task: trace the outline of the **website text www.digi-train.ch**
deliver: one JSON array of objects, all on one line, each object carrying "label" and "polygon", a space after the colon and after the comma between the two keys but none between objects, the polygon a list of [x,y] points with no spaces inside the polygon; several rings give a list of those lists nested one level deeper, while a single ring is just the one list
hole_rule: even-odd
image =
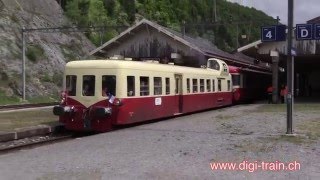
[{"label": "website text www.digi-train.ch", "polygon": [[211,170],[214,171],[224,170],[231,171],[246,171],[250,172],[261,171],[296,171],[300,170],[301,166],[299,162],[295,161],[289,162],[284,162],[276,161],[272,162],[258,161],[247,161],[245,160],[239,163],[233,162],[214,162],[210,163]]}]

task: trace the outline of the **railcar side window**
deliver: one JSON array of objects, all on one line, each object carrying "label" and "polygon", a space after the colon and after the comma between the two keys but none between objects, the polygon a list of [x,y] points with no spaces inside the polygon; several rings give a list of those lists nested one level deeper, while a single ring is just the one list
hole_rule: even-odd
[{"label": "railcar side window", "polygon": [[227,83],[228,91],[232,90],[231,89],[230,79],[229,81],[228,79]]},{"label": "railcar side window", "polygon": [[190,80],[191,79],[187,78],[187,93],[190,93]]},{"label": "railcar side window", "polygon": [[160,77],[154,77],[154,95],[162,95],[162,78]]},{"label": "railcar side window", "polygon": [[170,78],[166,78],[166,93],[167,95],[170,94]]},{"label": "railcar side window", "polygon": [[204,85],[205,87],[204,83],[204,79],[200,79],[200,92],[204,92],[204,87],[205,89]]},{"label": "railcar side window", "polygon": [[219,91],[223,90],[221,88],[221,80],[219,78],[218,83],[218,91]]},{"label": "railcar side window", "polygon": [[206,80],[207,92],[211,92],[211,80],[209,79]]},{"label": "railcar side window", "polygon": [[135,77],[133,76],[127,76],[127,95],[130,96],[135,96]]},{"label": "railcar side window", "polygon": [[85,75],[83,76],[82,91],[82,95],[85,96],[94,96],[95,92],[95,76],[93,75]]},{"label": "railcar side window", "polygon": [[116,96],[116,76],[112,75],[106,75],[102,76],[102,96],[107,96],[111,95]]},{"label": "railcar side window", "polygon": [[212,88],[213,86],[212,91],[215,92],[215,80],[213,78],[212,83]]},{"label": "railcar side window", "polygon": [[198,80],[197,79],[193,79],[193,93],[197,93],[198,89]]},{"label": "railcar side window", "polygon": [[240,86],[240,75],[232,75],[232,82],[234,86]]},{"label": "railcar side window", "polygon": [[67,75],[66,78],[66,90],[68,95],[71,96],[76,96],[76,88],[77,76],[73,75]]},{"label": "railcar side window", "polygon": [[149,77],[140,77],[140,96],[148,96],[149,94]]}]

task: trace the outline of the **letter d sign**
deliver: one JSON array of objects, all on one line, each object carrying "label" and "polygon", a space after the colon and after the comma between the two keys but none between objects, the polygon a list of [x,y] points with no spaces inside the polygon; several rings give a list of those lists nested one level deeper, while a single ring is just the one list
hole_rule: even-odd
[{"label": "letter d sign", "polygon": [[312,40],[313,38],[313,25],[311,24],[297,24],[296,27],[296,39],[299,40]]}]

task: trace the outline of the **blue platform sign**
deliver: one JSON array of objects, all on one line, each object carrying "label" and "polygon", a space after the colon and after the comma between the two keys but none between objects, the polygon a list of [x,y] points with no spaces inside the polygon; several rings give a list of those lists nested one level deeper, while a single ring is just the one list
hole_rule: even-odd
[{"label": "blue platform sign", "polygon": [[315,39],[319,40],[320,38],[320,24],[315,24],[314,27],[314,39]]},{"label": "blue platform sign", "polygon": [[296,27],[296,40],[310,40],[314,39],[313,28],[313,24],[297,24]]},{"label": "blue platform sign", "polygon": [[286,39],[286,26],[284,25],[276,25],[272,26],[267,26],[261,27],[261,41],[264,42],[282,41],[285,41]]}]

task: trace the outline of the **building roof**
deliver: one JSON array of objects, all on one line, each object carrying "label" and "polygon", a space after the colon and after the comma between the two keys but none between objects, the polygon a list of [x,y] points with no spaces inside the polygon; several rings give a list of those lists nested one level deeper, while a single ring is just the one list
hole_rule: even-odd
[{"label": "building roof", "polygon": [[146,19],[143,19],[137,23],[121,33],[117,36],[113,38],[96,49],[90,52],[90,55],[96,55],[103,51],[113,44],[119,44],[119,40],[131,34],[134,34],[133,31],[141,26],[147,25],[158,30],[158,31],[163,33],[169,36],[179,42],[197,51],[206,56],[211,57],[219,58],[225,61],[244,65],[267,70],[268,68],[258,65],[254,65],[254,59],[247,56],[240,56],[229,53],[221,50],[209,41],[200,37],[196,38],[187,35],[183,35],[183,34],[168,28],[162,26],[154,22],[150,21]]},{"label": "building roof", "polygon": [[320,23],[320,16],[316,17],[312,19],[307,21],[308,24],[319,23]]}]

